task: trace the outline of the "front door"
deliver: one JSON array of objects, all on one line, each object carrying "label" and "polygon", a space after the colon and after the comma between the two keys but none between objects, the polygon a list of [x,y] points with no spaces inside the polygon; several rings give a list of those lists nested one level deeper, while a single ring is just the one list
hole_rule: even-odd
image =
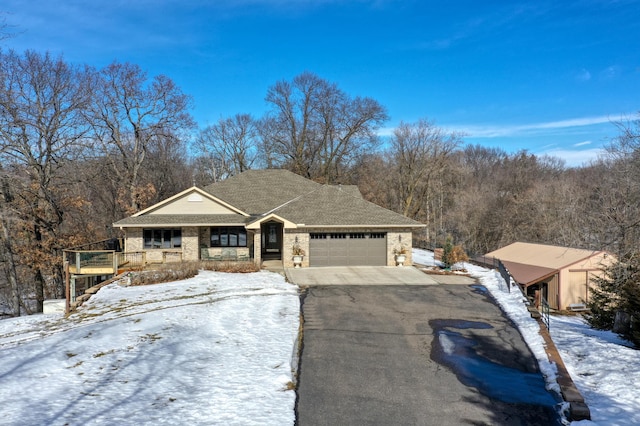
[{"label": "front door", "polygon": [[283,228],[282,223],[276,222],[268,222],[262,225],[262,258],[266,260],[282,260],[282,234]]}]

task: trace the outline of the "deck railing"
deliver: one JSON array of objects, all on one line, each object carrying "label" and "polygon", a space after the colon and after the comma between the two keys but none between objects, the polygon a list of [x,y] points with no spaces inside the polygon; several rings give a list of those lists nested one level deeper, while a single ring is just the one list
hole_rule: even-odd
[{"label": "deck railing", "polygon": [[70,272],[74,274],[99,275],[104,275],[113,274],[116,268],[115,251],[111,250],[94,250],[90,251],[78,250],[64,250],[64,259],[69,265]]},{"label": "deck railing", "polygon": [[130,270],[137,269],[142,269],[146,263],[146,256],[145,252],[117,252],[118,265],[118,269],[126,269]]},{"label": "deck railing", "polygon": [[541,296],[541,302],[540,306],[542,322],[546,325],[547,329],[550,329],[550,307],[547,301],[544,297]]},{"label": "deck railing", "polygon": [[132,270],[143,269],[148,263],[172,263],[183,262],[182,252],[170,251],[155,252],[153,258],[148,257],[146,252],[142,251],[134,252],[117,252],[113,250],[63,250],[64,261],[68,263],[70,273],[76,275],[107,275],[116,274],[125,270]]}]

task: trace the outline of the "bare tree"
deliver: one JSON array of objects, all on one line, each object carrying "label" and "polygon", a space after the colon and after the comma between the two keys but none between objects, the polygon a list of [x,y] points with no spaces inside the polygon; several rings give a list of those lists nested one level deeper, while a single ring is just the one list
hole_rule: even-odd
[{"label": "bare tree", "polygon": [[157,202],[175,194],[183,190],[192,184],[193,174],[188,165],[187,155],[184,148],[185,144],[175,136],[168,135],[163,137],[159,137],[155,139],[148,149],[143,175],[145,181],[152,182],[156,190],[155,197],[151,202]]},{"label": "bare tree", "polygon": [[214,182],[243,172],[250,169],[256,162],[259,143],[258,139],[259,135],[256,121],[248,114],[237,114],[232,117],[220,120],[214,125],[209,126],[200,132],[195,144],[196,149],[200,152],[203,159],[209,159],[208,162]]},{"label": "bare tree", "polygon": [[54,279],[53,292],[60,292],[62,287],[59,260],[58,246],[60,226],[63,221],[67,199],[61,179],[60,169],[71,159],[76,157],[82,151],[87,130],[81,111],[86,107],[89,98],[84,71],[71,67],[61,59],[28,51],[23,56],[11,51],[0,56],[0,160],[14,169],[13,179],[4,178],[5,208],[8,193],[13,200],[10,204],[12,211],[23,222],[20,226],[23,238],[20,245],[11,240],[11,233],[4,235],[6,247],[11,249],[32,272],[37,302],[37,310],[41,311],[45,293],[45,282],[47,278]]},{"label": "bare tree", "polygon": [[595,194],[596,201],[602,206],[601,217],[603,224],[611,233],[612,240],[611,244],[620,257],[624,257],[632,255],[640,251],[640,198],[640,118],[626,122],[615,123],[621,134],[607,147],[608,173],[605,180],[608,184]]},{"label": "bare tree", "polygon": [[390,155],[394,160],[395,166],[395,173],[401,211],[405,216],[416,218],[423,214],[428,222],[430,213],[428,209],[429,198],[432,194],[435,180],[445,169],[449,158],[458,147],[461,141],[461,135],[455,132],[447,132],[424,119],[412,124],[402,122],[394,131],[394,135],[391,140]]},{"label": "bare tree", "polygon": [[9,222],[12,215],[9,206],[13,202],[13,197],[8,178],[0,164],[0,194],[0,226],[1,230],[0,237],[0,261],[9,286],[8,296],[6,298],[9,304],[10,314],[19,317],[21,300],[18,279],[16,252],[11,231],[11,226]]},{"label": "bare tree", "polygon": [[14,36],[15,34],[10,31],[10,30],[13,26],[7,23],[6,17],[7,13],[7,12],[4,11],[0,11],[0,41],[8,39]]},{"label": "bare tree", "polygon": [[350,97],[336,86],[308,71],[294,78],[292,82],[282,81],[278,82],[268,90],[266,100],[271,106],[271,110],[262,121],[261,132],[264,142],[265,159],[270,167],[286,167],[298,174],[328,183],[341,181],[346,170],[354,164],[360,155],[376,146],[376,130],[388,117],[385,109],[376,101],[370,98]]},{"label": "bare tree", "polygon": [[123,192],[124,213],[130,214],[140,209],[153,191],[149,184],[141,181],[141,171],[151,144],[160,139],[180,141],[179,135],[193,127],[194,123],[189,113],[190,99],[168,77],[160,75],[148,82],[146,73],[135,64],[114,62],[96,74],[95,82],[96,86],[94,100],[88,116],[92,126],[94,138],[100,142],[104,155],[117,179],[118,184]]},{"label": "bare tree", "polygon": [[386,208],[393,210],[397,207],[396,196],[392,179],[394,178],[388,172],[392,167],[387,156],[380,152],[376,152],[361,156],[353,171],[354,177],[354,181],[357,185],[364,199]]}]

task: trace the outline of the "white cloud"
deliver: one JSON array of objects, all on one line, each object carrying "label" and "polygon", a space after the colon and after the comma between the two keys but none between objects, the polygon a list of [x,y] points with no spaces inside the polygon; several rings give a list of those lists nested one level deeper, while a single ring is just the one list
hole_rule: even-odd
[{"label": "white cloud", "polygon": [[606,151],[601,148],[594,148],[592,149],[582,150],[560,149],[554,149],[543,152],[536,153],[536,155],[547,155],[559,158],[565,161],[565,164],[570,167],[577,167],[585,165],[600,158]]},{"label": "white cloud", "polygon": [[592,144],[592,141],[582,141],[584,142],[580,142],[573,145],[574,147],[578,147]]},{"label": "white cloud", "polygon": [[583,68],[577,73],[576,78],[578,81],[583,82],[589,81],[591,78],[591,74],[588,70]]},{"label": "white cloud", "polygon": [[378,136],[384,137],[388,137],[393,136],[393,133],[395,129],[395,127],[383,127],[385,128],[381,128],[376,132]]},{"label": "white cloud", "polygon": [[607,80],[613,79],[617,77],[620,73],[620,67],[616,65],[613,65],[606,68],[600,72],[600,75],[602,79]]},{"label": "white cloud", "polygon": [[586,117],[555,121],[516,125],[506,125],[502,126],[498,125],[474,126],[459,125],[451,126],[453,129],[464,132],[469,138],[492,138],[514,136],[523,136],[528,134],[537,133],[542,130],[555,130],[576,128],[620,121],[624,120],[625,115],[621,114],[615,115]]}]

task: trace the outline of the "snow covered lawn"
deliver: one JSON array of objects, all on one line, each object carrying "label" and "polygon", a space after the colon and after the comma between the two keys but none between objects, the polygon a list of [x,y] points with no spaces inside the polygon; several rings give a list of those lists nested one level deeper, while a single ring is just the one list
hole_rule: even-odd
[{"label": "snow covered lawn", "polygon": [[[593,422],[599,425],[640,425],[640,366],[640,351],[630,348],[631,344],[611,332],[591,329],[582,317],[553,316],[551,320],[550,333],[571,376],[590,409]],[[573,426],[592,424],[592,422],[573,422]]]},{"label": "snow covered lawn", "polygon": [[281,275],[265,272],[246,274],[227,274],[206,271],[189,280],[139,287],[124,287],[114,283],[103,288],[67,320],[60,315],[38,315],[0,321],[0,388],[1,424],[15,425],[164,424],[200,424],[285,425],[294,423],[295,391],[289,388],[295,366],[294,351],[299,325],[299,300],[296,286],[285,282]]},{"label": "snow covered lawn", "polygon": [[[553,316],[551,320],[550,331],[553,340],[574,382],[580,391],[591,411],[592,421],[571,422],[573,426],[582,425],[640,425],[640,391],[638,387],[640,380],[640,351],[632,349],[630,343],[619,338],[615,334],[591,329],[581,317]],[[522,301],[522,295],[517,291],[508,292],[505,282],[498,272],[469,264],[464,264],[464,268],[485,286],[510,318],[517,324],[525,340],[538,360],[549,389],[557,390],[557,369],[548,361],[542,338],[538,333],[539,327],[537,322],[531,318]],[[425,250],[414,249],[413,256],[414,262],[430,266],[434,265],[433,253]]]}]

